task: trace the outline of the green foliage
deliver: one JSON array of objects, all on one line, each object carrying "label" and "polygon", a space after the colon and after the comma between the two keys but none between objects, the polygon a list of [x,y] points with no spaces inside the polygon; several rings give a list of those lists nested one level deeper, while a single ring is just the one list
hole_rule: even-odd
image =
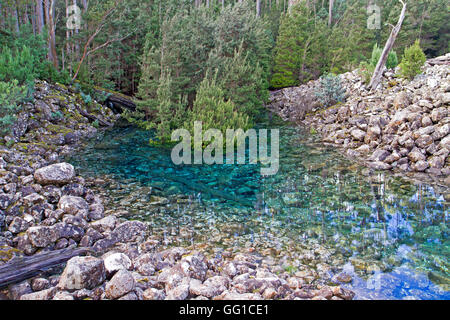
[{"label": "green foliage", "polygon": [[390,52],[389,52],[386,64],[386,67],[389,69],[393,69],[397,67],[399,63],[398,62],[398,58],[397,53],[393,50]]},{"label": "green foliage", "polygon": [[20,50],[18,49],[11,50],[11,49],[4,46],[0,54],[0,81],[11,82],[9,81],[17,80],[19,84],[32,83],[34,80],[35,75],[34,64],[34,60],[32,56],[29,48],[24,46]]},{"label": "green foliage", "polygon": [[19,104],[25,99],[27,94],[27,90],[26,86],[20,86],[17,80],[13,80],[6,82],[0,81],[0,135],[4,135],[9,133],[11,125],[15,122],[16,118],[13,114],[16,114],[19,109]]},{"label": "green foliage", "polygon": [[414,44],[410,47],[406,48],[401,62],[399,66],[400,66],[400,76],[401,76],[407,79],[413,79],[417,75],[421,73],[421,69],[426,61],[426,57],[423,51],[420,46],[420,41],[416,40]]},{"label": "green foliage", "polygon": [[219,129],[224,135],[227,129],[240,129],[247,130],[250,126],[249,117],[243,113],[236,111],[236,105],[230,100],[226,101],[224,97],[224,92],[220,87],[215,79],[211,79],[207,75],[204,80],[201,82],[192,111],[188,114],[188,120],[185,124],[185,128],[189,130],[193,135],[194,131],[194,121],[201,121],[203,126],[203,131],[210,129]]},{"label": "green foliage", "polygon": [[[236,110],[253,118],[260,114],[261,107],[268,101],[268,79],[270,72],[272,40],[268,25],[264,20],[257,17],[249,2],[228,6],[216,14],[205,6],[196,9],[184,10],[182,6],[176,13],[163,21],[160,30],[160,41],[155,41],[153,33],[148,33],[141,65],[142,75],[139,85],[136,104],[137,108],[136,112],[126,112],[125,117],[131,122],[148,129],[156,129],[158,138],[163,141],[167,140],[168,128],[173,129],[181,124],[178,120],[186,109],[193,109],[200,85],[207,74],[217,76],[218,80],[213,83],[221,88],[224,101],[232,100]],[[170,91],[164,83],[170,79]],[[164,92],[164,100],[158,92]],[[167,115],[164,110],[170,110]]]},{"label": "green foliage", "polygon": [[31,87],[35,79],[46,80],[50,82],[57,82],[65,84],[69,83],[70,78],[67,72],[63,71],[59,72],[47,59],[47,43],[42,35],[36,35],[33,33],[30,25],[26,24],[21,27],[18,35],[1,41],[2,47],[0,50],[0,81],[10,81],[16,78],[20,84],[26,84]]},{"label": "green foliage", "polygon": [[[360,73],[365,83],[369,84],[374,72],[377,65],[382,55],[383,49],[377,46],[379,44],[375,44],[373,48],[371,57],[369,61],[361,61],[359,69]],[[394,69],[398,64],[398,60],[396,52],[393,50],[391,50],[388,55],[386,66],[389,69]]]},{"label": "green foliage", "polygon": [[332,74],[326,74],[320,78],[320,86],[315,93],[316,96],[324,107],[329,107],[335,105],[335,104],[344,102],[345,100],[346,91],[343,87],[339,76],[336,76]]}]

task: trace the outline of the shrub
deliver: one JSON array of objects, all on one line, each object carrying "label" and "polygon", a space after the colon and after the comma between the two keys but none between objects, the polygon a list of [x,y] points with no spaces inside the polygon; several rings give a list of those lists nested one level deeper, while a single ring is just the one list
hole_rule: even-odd
[{"label": "shrub", "polygon": [[203,125],[203,130],[204,132],[209,129],[219,129],[224,135],[227,129],[240,129],[247,130],[249,127],[249,117],[243,113],[236,111],[236,106],[231,100],[225,101],[224,97],[224,93],[217,83],[215,79],[210,80],[207,74],[205,79],[201,82],[193,108],[186,123],[186,126],[192,134],[194,131],[194,121],[201,121]]},{"label": "shrub", "polygon": [[0,82],[0,135],[4,135],[9,133],[11,125],[15,122],[16,118],[14,115],[19,110],[18,104],[22,102],[26,98],[28,90],[26,86],[19,86],[18,80],[13,80],[10,82]]},{"label": "shrub", "polygon": [[346,92],[342,85],[341,81],[339,76],[336,76],[332,74],[326,74],[320,78],[320,86],[315,93],[316,96],[324,107],[329,107],[338,103],[341,103],[345,101],[345,96]]},{"label": "shrub", "polygon": [[388,58],[386,63],[386,67],[389,69],[393,69],[397,67],[398,65],[398,58],[397,53],[393,50],[390,52],[389,53]]},{"label": "shrub", "polygon": [[416,39],[416,42],[411,46],[405,49],[404,55],[400,64],[400,76],[407,79],[413,79],[417,75],[421,73],[421,68],[426,61],[426,57],[423,51],[420,46],[420,41]]},{"label": "shrub", "polygon": [[29,83],[33,82],[35,77],[34,68],[34,60],[31,53],[30,49],[25,46],[20,49],[22,50],[17,49],[13,50],[4,46],[0,54],[0,81],[10,82],[15,79],[18,80],[19,84]]}]

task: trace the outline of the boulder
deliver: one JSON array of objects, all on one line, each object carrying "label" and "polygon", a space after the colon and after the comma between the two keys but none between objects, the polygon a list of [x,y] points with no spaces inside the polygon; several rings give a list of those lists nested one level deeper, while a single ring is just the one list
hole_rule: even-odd
[{"label": "boulder", "polygon": [[112,253],[114,254],[107,255],[104,259],[105,268],[107,273],[107,275],[111,275],[121,270],[130,270],[132,266],[132,262],[129,258],[129,257],[122,253]]},{"label": "boulder", "polygon": [[52,227],[42,226],[38,226],[34,227],[31,227],[27,230],[27,234],[30,241],[31,241],[32,245],[38,248],[44,248],[51,244],[55,243],[59,238],[59,233],[56,228]]},{"label": "boulder", "polygon": [[135,279],[129,271],[125,270],[119,270],[107,284],[105,290],[106,297],[109,299],[117,299],[129,293],[135,289]]},{"label": "boulder", "polygon": [[69,183],[75,176],[75,170],[73,166],[67,163],[58,163],[60,164],[55,164],[39,169],[34,173],[34,177],[37,182],[42,185],[51,185],[49,184],[58,185],[63,185]]},{"label": "boulder", "polygon": [[69,290],[92,289],[103,283],[106,277],[106,272],[103,260],[92,257],[74,257],[68,261],[67,265],[59,281],[58,287],[64,290]]},{"label": "boulder", "polygon": [[64,211],[65,214],[75,215],[79,214],[83,215],[87,215],[89,211],[89,206],[87,202],[82,198],[81,197],[69,196],[62,196],[58,204],[58,208]]}]

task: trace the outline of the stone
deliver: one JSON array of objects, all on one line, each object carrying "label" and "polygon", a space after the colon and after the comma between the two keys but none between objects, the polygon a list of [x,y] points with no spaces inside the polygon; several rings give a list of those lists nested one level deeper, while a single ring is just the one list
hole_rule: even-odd
[{"label": "stone", "polygon": [[425,149],[432,144],[433,144],[434,141],[432,137],[428,135],[423,135],[415,141],[416,144],[419,148],[424,149]]},{"label": "stone", "polygon": [[21,296],[20,300],[51,300],[55,294],[56,292],[56,287],[54,287],[49,289],[48,289],[32,293]]},{"label": "stone", "polygon": [[147,231],[148,227],[145,223],[137,221],[127,221],[117,226],[111,234],[111,237],[114,241],[123,243],[128,242],[136,241],[138,237],[143,237]]},{"label": "stone", "polygon": [[393,103],[393,105],[396,110],[405,108],[409,106],[412,100],[411,97],[411,95],[404,91],[401,92],[395,96]]},{"label": "stone", "polygon": [[143,292],[143,299],[146,300],[165,300],[166,296],[164,290],[159,290],[155,288],[149,288]]},{"label": "stone", "polygon": [[32,289],[30,284],[29,281],[26,281],[21,283],[12,285],[9,286],[9,295],[12,300],[18,300],[22,297],[21,296],[32,293]]},{"label": "stone", "polygon": [[110,232],[115,229],[117,222],[117,217],[111,215],[97,221],[91,223],[91,227],[97,231],[101,233]]},{"label": "stone", "polygon": [[117,272],[107,284],[105,290],[106,297],[109,299],[116,299],[125,295],[129,293],[135,289],[135,280],[132,274],[128,271],[122,269]]},{"label": "stone", "polygon": [[73,166],[67,163],[60,163],[58,164],[54,164],[37,170],[34,174],[34,178],[39,184],[44,185],[54,184],[55,185],[63,185],[69,183],[75,176],[75,170]]},{"label": "stone", "polygon": [[201,281],[195,279],[191,281],[190,286],[190,294],[197,296],[203,296],[208,298],[212,298],[221,294],[226,290],[229,284],[229,280],[227,277],[219,276],[216,276],[209,278],[202,284]]},{"label": "stone", "polygon": [[332,290],[334,295],[342,299],[347,300],[353,300],[355,293],[349,290],[339,287],[334,287]]},{"label": "stone", "polygon": [[426,160],[426,156],[417,149],[416,149],[412,151],[408,154],[408,156],[409,160],[413,162],[424,161]]},{"label": "stone", "polygon": [[69,196],[64,196],[59,200],[58,207],[59,209],[63,210],[65,214],[75,215],[79,214],[84,215],[82,214],[87,215],[89,211],[89,206],[87,202],[82,198],[81,197]]},{"label": "stone", "polygon": [[68,261],[67,265],[59,281],[58,287],[64,290],[69,290],[92,289],[103,283],[106,277],[106,272],[103,260],[92,257],[74,257]]},{"label": "stone", "polygon": [[385,163],[380,161],[376,161],[374,162],[370,162],[369,161],[368,166],[376,170],[388,170],[392,169],[392,166],[387,163]]},{"label": "stone", "polygon": [[104,218],[104,206],[100,203],[95,203],[89,206],[89,212],[88,216],[91,221],[96,221],[101,219]]},{"label": "stone", "polygon": [[262,300],[262,298],[259,294],[253,293],[239,293],[232,291],[226,291],[219,296],[214,298],[214,300],[235,300],[239,301],[248,300]]},{"label": "stone", "polygon": [[433,111],[431,113],[431,118],[434,123],[436,123],[448,116],[448,109],[445,107],[440,107],[442,108],[433,109]]},{"label": "stone", "polygon": [[349,283],[353,281],[353,280],[352,276],[344,272],[341,272],[333,277],[332,281],[334,282]]},{"label": "stone", "polygon": [[36,278],[31,281],[31,287],[35,292],[37,291],[41,291],[47,289],[50,285],[50,281],[44,278]]},{"label": "stone", "polygon": [[378,161],[382,162],[392,154],[389,151],[381,149],[377,149],[372,155],[369,160],[372,161],[376,162]]},{"label": "stone", "polygon": [[53,227],[41,226],[31,227],[27,230],[27,234],[30,241],[31,241],[32,245],[38,248],[44,248],[51,244],[55,243],[59,238],[59,233],[57,229]]},{"label": "stone", "polygon": [[54,296],[52,300],[63,301],[70,301],[75,300],[73,296],[68,292],[64,291],[58,291]]},{"label": "stone", "polygon": [[29,228],[30,224],[26,221],[23,219],[19,217],[14,217],[13,221],[10,224],[8,229],[11,233],[16,234],[18,234],[25,231]]},{"label": "stone", "polygon": [[366,134],[367,133],[359,129],[355,129],[351,131],[351,134],[353,138],[359,141],[364,141],[364,138]]},{"label": "stone", "polygon": [[185,284],[181,284],[181,285],[167,291],[167,292],[166,300],[185,300],[188,298],[189,294],[189,285]]},{"label": "stone", "polygon": [[118,271],[123,270],[131,270],[132,266],[132,262],[128,256],[122,253],[112,253],[114,254],[107,255],[104,259],[105,268],[108,276],[112,275]]}]

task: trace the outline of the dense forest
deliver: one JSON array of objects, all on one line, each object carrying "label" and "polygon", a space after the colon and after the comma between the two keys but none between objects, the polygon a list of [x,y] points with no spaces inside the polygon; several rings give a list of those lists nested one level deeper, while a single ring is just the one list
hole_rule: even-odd
[{"label": "dense forest", "polygon": [[[122,92],[137,97],[137,112],[124,114],[128,120],[148,129],[157,129],[159,138],[166,139],[171,129],[186,124],[189,128],[192,117],[212,123],[235,124],[248,128],[268,98],[268,90],[299,85],[328,73],[337,74],[353,70],[362,64],[369,65],[374,46],[383,46],[398,18],[401,8],[398,0],[377,1],[367,0],[172,0],[60,0],[1,0],[0,7],[0,80],[10,84],[2,86],[10,98],[23,95],[23,84],[31,85],[35,78],[66,84],[76,82],[82,85],[85,95],[95,86]],[[449,48],[449,6],[446,0],[409,1],[406,17],[394,48],[399,61],[405,49],[419,39],[420,45],[429,58],[445,54]],[[368,28],[368,23],[378,12],[380,19],[379,28]]]}]

